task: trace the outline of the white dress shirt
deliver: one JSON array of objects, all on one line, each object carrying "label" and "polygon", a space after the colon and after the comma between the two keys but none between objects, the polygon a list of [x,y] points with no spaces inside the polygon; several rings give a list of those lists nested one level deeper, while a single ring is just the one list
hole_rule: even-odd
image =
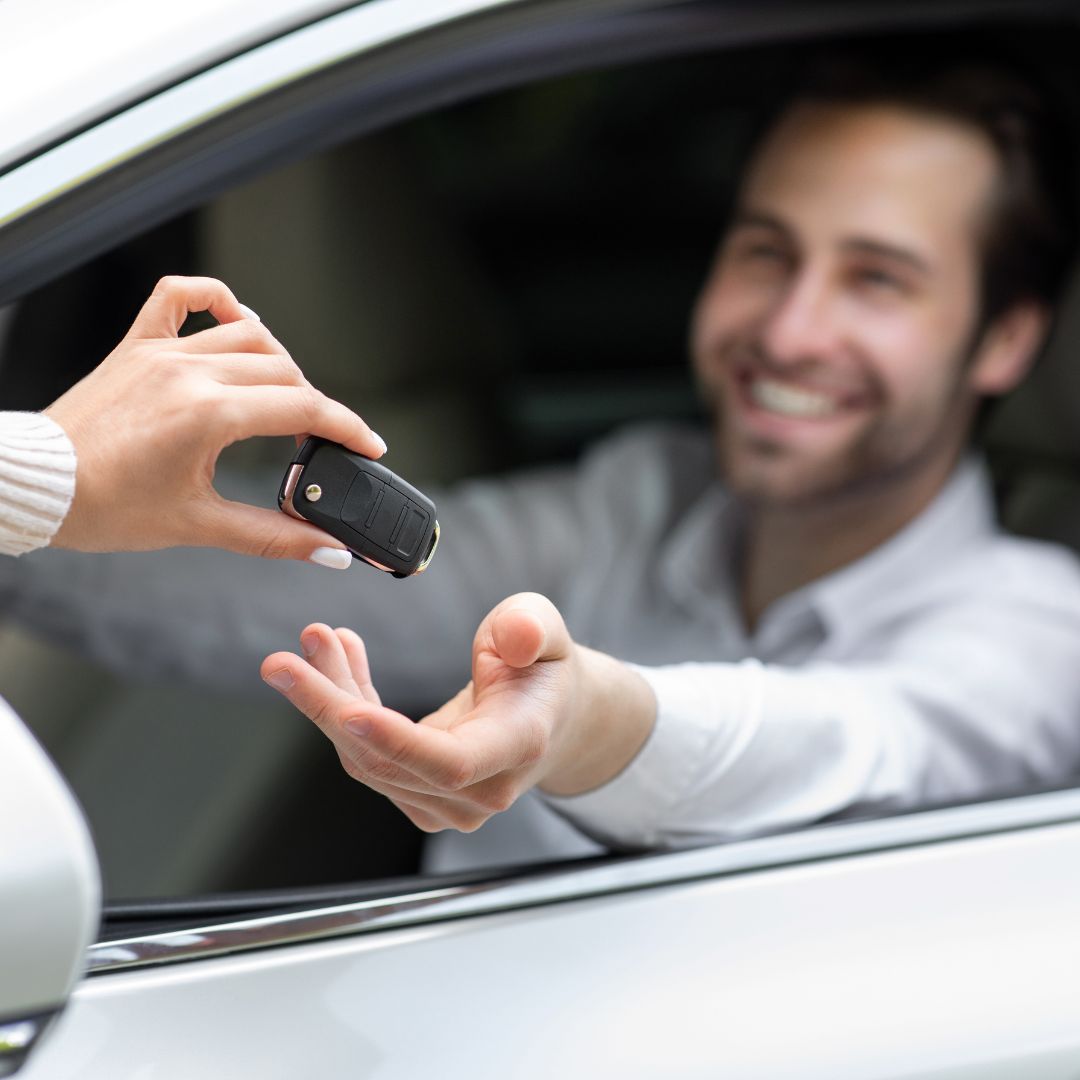
[{"label": "white dress shirt", "polygon": [[[659,701],[656,727],[637,757],[616,779],[585,795],[544,800],[586,834],[618,847],[675,847],[794,827],[827,818],[975,798],[1064,781],[1080,767],[1080,575],[1074,555],[1054,546],[1005,536],[996,526],[988,477],[980,462],[967,460],[924,514],[870,555],[779,600],[765,612],[753,634],[746,632],[731,579],[739,533],[739,507],[713,482],[656,543],[656,567],[665,592],[685,608],[688,623],[714,648],[716,661],[638,667]],[[472,835],[441,834],[432,845],[428,866],[447,870],[508,861],[523,851],[531,859],[587,854],[597,849],[563,827],[537,799],[531,797]],[[630,475],[651,475],[625,461],[618,466]]]},{"label": "white dress shirt", "polygon": [[[257,666],[268,652],[292,647],[308,621],[354,626],[365,638],[376,685],[388,703],[413,713],[440,703],[468,680],[471,636],[488,609],[513,591],[534,590],[553,598],[576,640],[639,666],[656,691],[660,715],[649,741],[621,776],[593,792],[567,799],[526,799],[469,836],[436,836],[429,865],[435,868],[523,861],[600,850],[587,836],[615,846],[677,846],[789,827],[829,817],[989,795],[1030,785],[1060,783],[1080,766],[1080,571],[1073,555],[1061,547],[1003,536],[994,523],[987,479],[981,464],[967,460],[921,517],[869,556],[776,602],[747,634],[730,578],[740,513],[715,479],[713,441],[701,430],[646,427],[623,431],[593,448],[580,465],[475,482],[436,497],[444,538],[431,568],[420,578],[396,581],[363,567],[343,575],[307,565],[274,563],[200,550],[85,557],[51,550],[0,563],[0,608],[132,674],[165,673],[266,693]],[[235,488],[230,496],[272,502],[279,477],[268,477],[261,492]]]}]

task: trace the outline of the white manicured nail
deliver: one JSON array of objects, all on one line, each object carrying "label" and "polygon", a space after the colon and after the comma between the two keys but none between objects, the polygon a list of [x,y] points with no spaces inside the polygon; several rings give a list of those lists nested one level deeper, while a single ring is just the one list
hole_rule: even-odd
[{"label": "white manicured nail", "polygon": [[259,315],[252,309],[246,305],[239,303],[239,306],[245,317],[245,318],[260,322],[262,321]]},{"label": "white manicured nail", "polygon": [[348,550],[325,547],[321,547],[314,550],[310,556],[308,561],[325,567],[337,569],[346,569],[351,565],[352,555]]},{"label": "white manicured nail", "polygon": [[381,449],[381,453],[384,454],[387,452],[387,445],[384,439],[374,431],[370,433]]}]

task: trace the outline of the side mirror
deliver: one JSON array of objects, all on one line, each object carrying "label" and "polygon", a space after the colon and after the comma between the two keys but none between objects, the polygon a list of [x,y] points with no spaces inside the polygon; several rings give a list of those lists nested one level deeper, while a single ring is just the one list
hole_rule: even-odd
[{"label": "side mirror", "polygon": [[8,1077],[19,1069],[53,1019],[61,1012],[83,967],[86,950],[98,928],[101,902],[99,869],[89,831],[76,800],[44,751],[4,702],[0,700],[0,1077]]}]

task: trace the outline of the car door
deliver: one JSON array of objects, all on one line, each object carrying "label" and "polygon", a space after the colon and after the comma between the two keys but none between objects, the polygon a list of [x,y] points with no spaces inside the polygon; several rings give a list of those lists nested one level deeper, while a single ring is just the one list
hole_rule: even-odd
[{"label": "car door", "polygon": [[[1080,955],[1074,912],[1080,877],[1080,792],[1041,792],[663,854],[607,855],[445,875],[421,874],[372,847],[368,880],[348,880],[349,861],[324,863],[321,883],[304,881],[326,817],[296,824],[295,759],[309,751],[291,720],[271,723],[265,702],[231,700],[216,713],[196,692],[139,687],[118,706],[109,676],[80,669],[75,699],[9,669],[13,697],[32,723],[47,698],[76,719],[46,734],[88,810],[106,870],[106,920],[68,1009],[23,1073],[31,1077],[193,1076],[622,1076],[1068,1078],[1080,1075],[1080,999],[1069,989]],[[363,155],[344,199],[345,143],[498,90],[667,57],[733,58],[750,43],[790,42],[869,29],[967,23],[991,10],[984,5],[847,5],[446,0],[440,3],[372,2],[248,13],[206,49],[196,41],[172,64],[88,96],[82,112],[59,110],[49,124],[10,143],[0,179],[0,296],[22,313],[90,256],[132,255],[143,237],[182,261],[192,234],[211,235],[222,264],[299,216],[308,224],[289,236],[298,311],[274,316],[287,341],[301,340],[328,288],[302,288],[319,277],[317,237],[349,223],[390,232],[387,251],[441,270],[418,287],[446,289],[454,318],[478,300],[465,263],[451,261],[440,230],[392,216],[385,193],[409,180],[375,150]],[[693,405],[672,372],[645,373],[615,405],[572,371],[534,391],[527,364],[515,372],[507,432],[497,449],[529,464],[643,405],[681,417]],[[499,322],[478,319],[465,363],[485,376],[454,387],[438,383],[438,363],[405,371],[413,427],[423,434],[464,410],[477,400],[508,340]],[[441,335],[436,315],[422,328],[407,306],[398,320],[366,324],[392,375]],[[351,810],[362,795],[344,787],[334,814],[368,835],[395,829]],[[463,434],[439,465],[463,471],[493,460]],[[259,874],[238,869],[251,854],[256,825],[292,796],[290,811],[263,833]],[[1071,18],[1071,7],[990,6],[1031,21]],[[370,291],[392,278],[389,263],[347,263]],[[144,781],[110,803],[90,789],[136,772]],[[170,780],[177,799],[160,819],[141,811]],[[32,671],[36,645],[11,638],[8,655]],[[418,469],[431,453],[418,434],[412,452]],[[519,110],[520,129],[539,139],[552,117],[531,128]],[[518,175],[538,167],[528,151],[517,162]],[[323,153],[317,171],[288,171]],[[477,122],[476,160],[490,132]],[[331,295],[334,311],[349,303],[348,291]]]}]

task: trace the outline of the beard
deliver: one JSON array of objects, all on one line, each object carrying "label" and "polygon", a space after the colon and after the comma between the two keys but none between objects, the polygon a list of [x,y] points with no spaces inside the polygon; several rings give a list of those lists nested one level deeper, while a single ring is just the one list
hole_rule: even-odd
[{"label": "beard", "polygon": [[[929,398],[900,409],[880,382],[870,378],[865,396],[874,405],[865,425],[844,442],[817,452],[766,435],[738,430],[734,415],[740,404],[727,400],[741,391],[729,372],[749,360],[756,372],[768,375],[775,366],[760,346],[730,345],[716,349],[707,370],[723,372],[726,377],[709,382],[699,378],[699,389],[713,417],[719,475],[731,492],[750,506],[795,511],[836,507],[886,495],[890,489],[898,490],[935,471],[947,476],[966,443],[977,401],[963,382],[968,352],[961,363],[953,360],[955,376],[935,400]],[[806,372],[819,363],[807,361]]]}]

